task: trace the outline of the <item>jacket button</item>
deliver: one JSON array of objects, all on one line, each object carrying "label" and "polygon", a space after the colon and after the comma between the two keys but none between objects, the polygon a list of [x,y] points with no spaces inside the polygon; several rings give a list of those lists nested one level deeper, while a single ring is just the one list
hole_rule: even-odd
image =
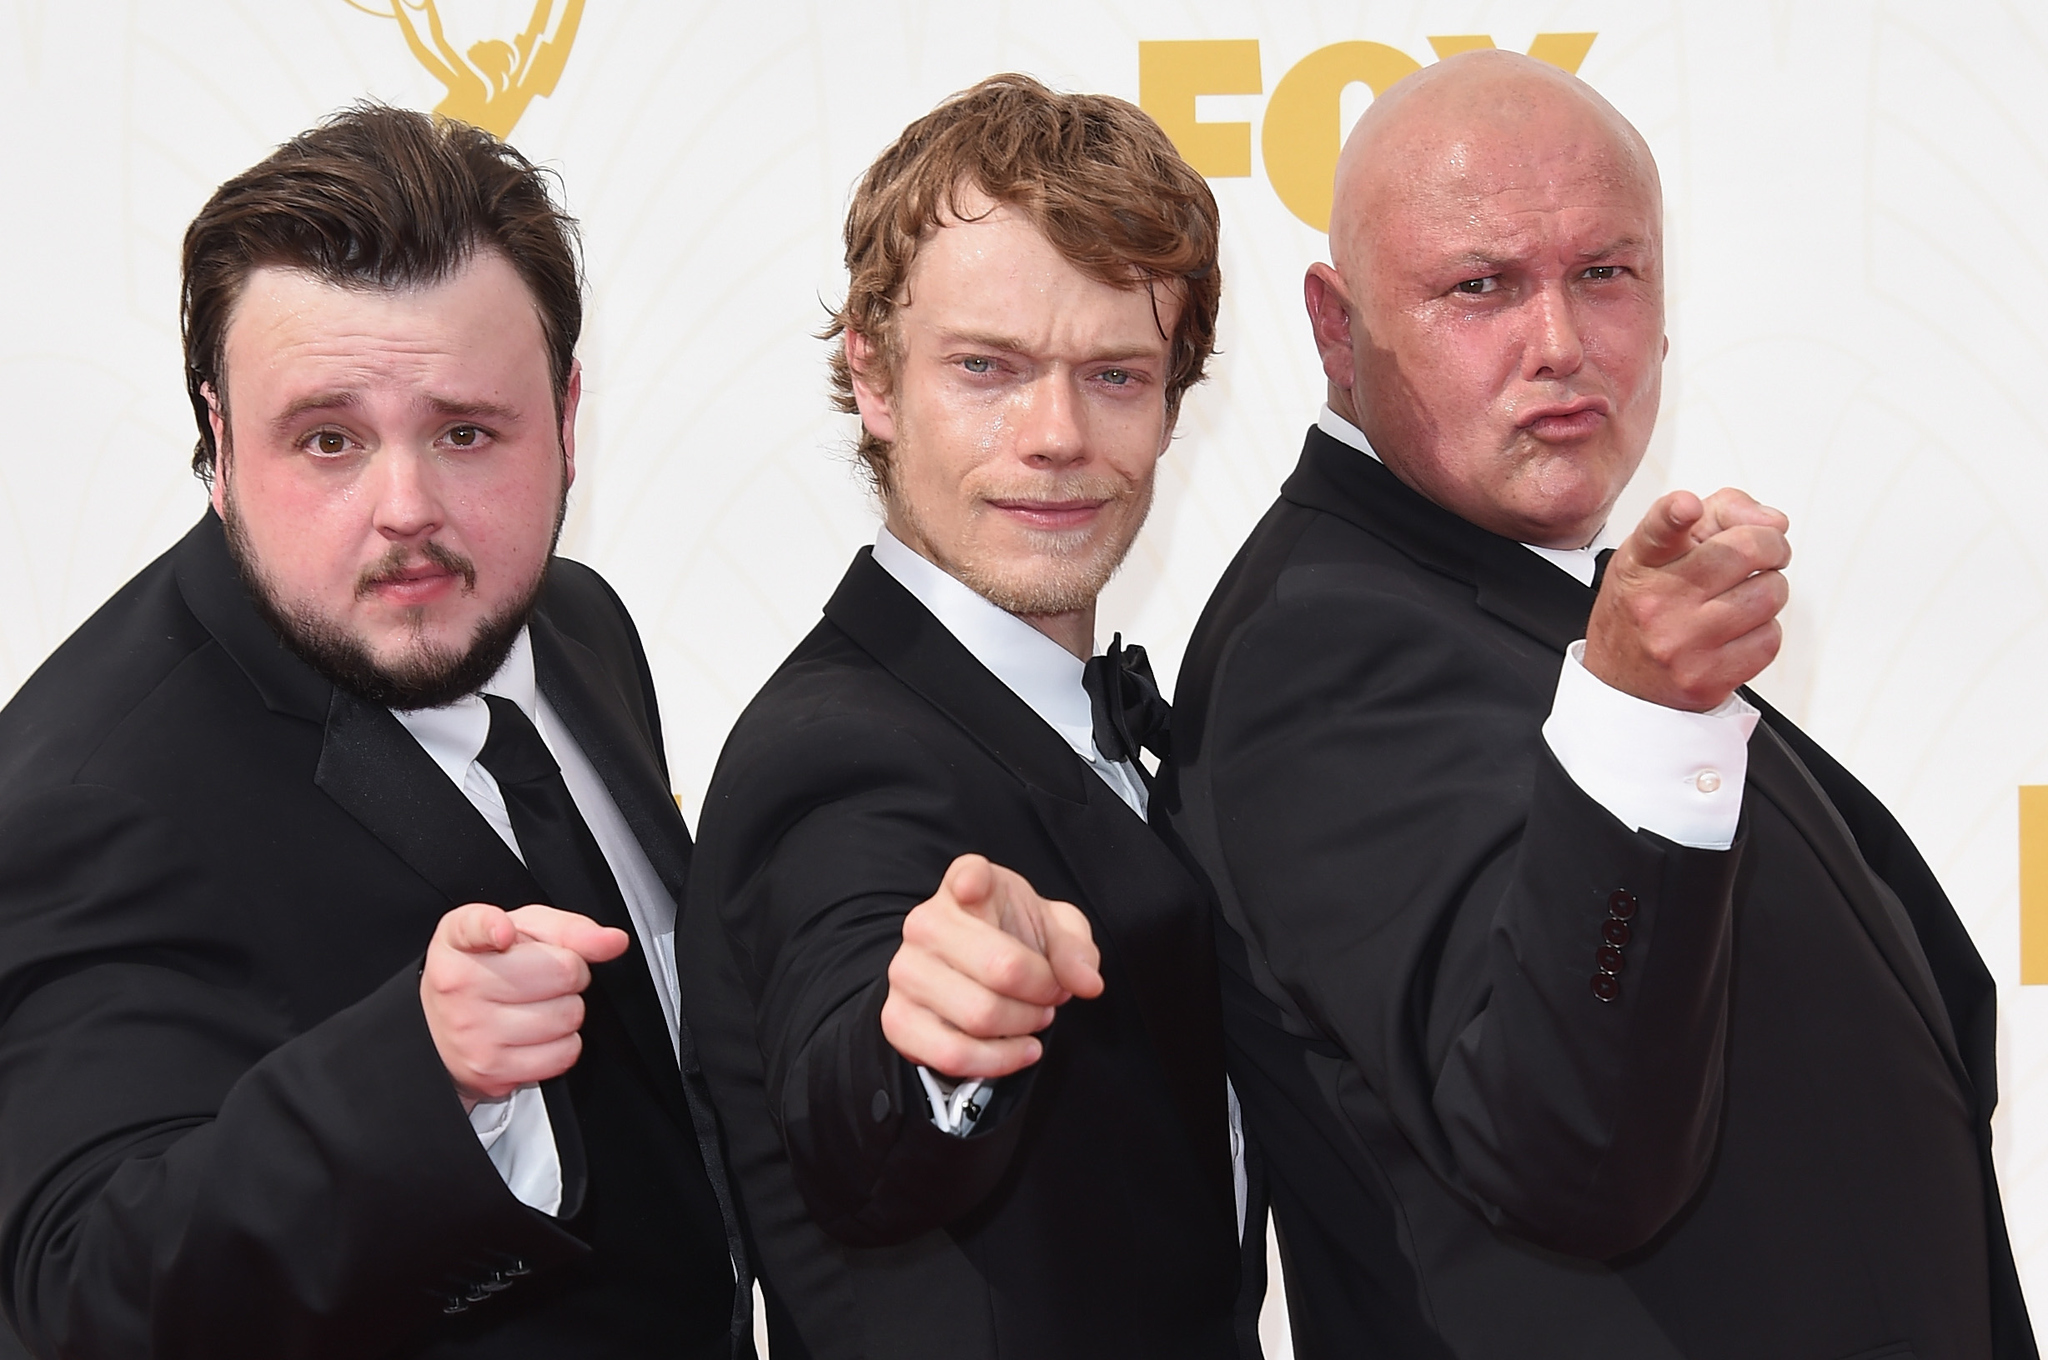
[{"label": "jacket button", "polygon": [[1618,998],[1620,990],[1617,979],[1609,974],[1595,974],[1591,981],[1591,989],[1596,998],[1603,1002],[1611,1003]]},{"label": "jacket button", "polygon": [[1638,903],[1635,895],[1625,889],[1618,889],[1610,894],[1608,901],[1608,911],[1615,919],[1625,921],[1631,919],[1636,913]]},{"label": "jacket button", "polygon": [[1601,972],[1610,975],[1617,975],[1623,970],[1625,963],[1624,955],[1620,949],[1610,945],[1602,945],[1596,952],[1596,965]]},{"label": "jacket button", "polygon": [[1618,948],[1627,945],[1631,938],[1631,930],[1626,921],[1612,918],[1602,923],[1601,938],[1609,945]]},{"label": "jacket button", "polygon": [[871,1100],[871,1114],[874,1121],[879,1124],[886,1120],[890,1111],[890,1099],[886,1090],[878,1089],[874,1094]]}]

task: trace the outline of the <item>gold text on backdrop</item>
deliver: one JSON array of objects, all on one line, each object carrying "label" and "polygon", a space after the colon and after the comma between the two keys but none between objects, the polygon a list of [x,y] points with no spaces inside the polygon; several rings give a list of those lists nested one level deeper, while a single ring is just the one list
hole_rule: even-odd
[{"label": "gold text on backdrop", "polygon": [[[1327,231],[1334,169],[1343,134],[1340,109],[1343,90],[1352,83],[1364,84],[1378,96],[1422,64],[1399,49],[1378,42],[1352,41],[1321,47],[1301,59],[1275,84],[1264,113],[1261,146],[1266,176],[1285,207],[1317,231]],[[1198,121],[1196,99],[1203,95],[1264,94],[1258,40],[1141,41],[1139,45],[1139,103],[1171,137],[1187,162],[1210,179],[1251,176],[1251,123]],[[1594,32],[1537,34],[1527,53],[1575,74],[1597,36]],[[1496,45],[1488,35],[1450,35],[1427,39],[1438,58]]]}]

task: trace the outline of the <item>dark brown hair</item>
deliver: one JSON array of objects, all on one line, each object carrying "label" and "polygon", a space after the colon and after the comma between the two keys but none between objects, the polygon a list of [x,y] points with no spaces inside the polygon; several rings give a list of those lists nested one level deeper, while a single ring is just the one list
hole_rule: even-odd
[{"label": "dark brown hair", "polygon": [[[1185,390],[1200,380],[1213,349],[1220,291],[1218,210],[1205,180],[1182,160],[1166,133],[1139,107],[1110,96],[1055,93],[1029,76],[1002,73],[951,97],[909,127],[869,168],[854,194],[843,229],[850,290],[822,338],[833,339],[855,330],[874,345],[883,368],[862,378],[888,391],[900,357],[894,320],[920,241],[947,221],[963,218],[956,206],[963,191],[973,191],[1023,212],[1062,256],[1083,273],[1119,287],[1151,287],[1183,302],[1171,340],[1166,396],[1169,419],[1176,416]],[[863,428],[857,449],[879,491],[887,493],[889,447]],[[835,404],[844,412],[856,412],[850,365],[842,342],[830,357]]]},{"label": "dark brown hair", "polygon": [[222,374],[225,335],[241,291],[251,271],[268,265],[296,269],[338,286],[391,290],[434,284],[456,273],[481,249],[498,250],[530,288],[549,352],[558,416],[565,397],[583,314],[576,226],[550,195],[550,174],[492,135],[457,121],[365,102],[343,111],[286,144],[217,190],[188,228],[183,241],[181,313],[187,388],[201,435],[193,456],[193,472],[210,483],[215,451],[204,388],[212,386],[225,417],[228,396]]}]

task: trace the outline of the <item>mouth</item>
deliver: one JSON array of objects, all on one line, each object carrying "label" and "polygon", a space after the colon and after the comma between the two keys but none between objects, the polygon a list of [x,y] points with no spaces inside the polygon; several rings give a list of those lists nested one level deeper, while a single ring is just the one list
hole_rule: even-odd
[{"label": "mouth", "polygon": [[1530,408],[1522,412],[1517,422],[1519,428],[1546,442],[1568,442],[1585,438],[1599,429],[1609,417],[1609,405],[1605,399],[1597,397],[1584,397],[1569,402],[1551,403]]},{"label": "mouth", "polygon": [[364,583],[358,594],[370,595],[384,603],[399,607],[419,607],[436,601],[463,589],[465,577],[459,572],[431,562],[417,566],[380,573]]},{"label": "mouth", "polygon": [[1108,503],[1106,498],[1048,499],[1018,498],[991,499],[985,503],[1027,527],[1048,531],[1059,531],[1083,528],[1092,523],[1103,506]]}]

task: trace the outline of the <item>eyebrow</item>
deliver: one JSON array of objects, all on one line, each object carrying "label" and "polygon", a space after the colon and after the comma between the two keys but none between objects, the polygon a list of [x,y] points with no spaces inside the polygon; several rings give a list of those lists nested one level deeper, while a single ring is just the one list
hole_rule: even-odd
[{"label": "eyebrow", "polygon": [[[962,346],[1022,354],[1030,353],[1030,347],[1023,339],[992,333],[968,332],[948,332],[943,335],[942,349]],[[1163,347],[1140,344],[1117,346],[1091,352],[1088,362],[1114,362],[1163,357]]]},{"label": "eyebrow", "polygon": [[[310,394],[290,402],[273,422],[275,428],[283,432],[309,413],[354,410],[361,406],[360,394],[353,390],[339,389]],[[462,401],[429,396],[418,404],[443,417],[484,421],[510,422],[518,419],[518,412],[510,406],[486,401]]]}]

